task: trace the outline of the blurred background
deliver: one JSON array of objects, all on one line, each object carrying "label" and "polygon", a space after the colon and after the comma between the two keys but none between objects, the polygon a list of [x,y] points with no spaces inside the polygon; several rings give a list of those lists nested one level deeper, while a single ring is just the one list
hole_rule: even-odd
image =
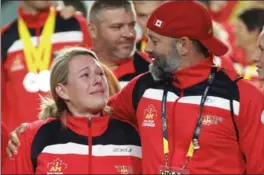
[{"label": "blurred background", "polygon": [[[243,10],[254,7],[264,7],[264,2],[262,1],[237,1],[217,0],[218,1],[212,0],[201,0],[200,2],[206,5],[211,11],[215,13],[214,16],[220,20],[224,20],[228,19],[229,20],[234,21],[238,14],[242,12]],[[1,0],[1,26],[3,26],[17,17],[17,13],[16,13],[18,5],[19,5],[19,1],[13,0],[12,1],[8,0]],[[87,12],[93,1],[68,0],[63,0],[65,1],[54,1],[55,4],[61,5],[64,3],[65,5],[69,4],[73,5],[79,9],[84,9],[85,6]]]},{"label": "blurred background", "polygon": [[[242,76],[258,87],[264,90],[264,83],[258,80],[258,75],[256,66],[252,56],[257,47],[257,43],[259,35],[264,25],[264,1],[240,1],[232,0],[234,1],[220,0],[204,0],[200,1],[208,10],[213,20],[213,25],[214,35],[229,46],[229,52],[220,58],[215,57],[215,62],[223,67],[225,60],[231,65],[229,69],[234,69],[241,76]],[[149,16],[159,5],[166,0],[153,1],[147,0],[139,0],[134,2],[137,19],[136,32],[137,30],[136,49],[139,51],[144,52],[144,48],[146,45],[148,38],[146,32],[146,22]],[[13,21],[17,16],[17,12],[20,2],[13,0],[1,0],[1,27]],[[79,11],[87,20],[89,9],[92,5],[93,1],[67,0],[62,1],[52,1],[57,8],[60,9],[67,6]]]},{"label": "blurred background", "polygon": [[[7,24],[13,20],[17,17],[17,9],[19,5],[19,0],[11,0],[13,1],[7,0],[1,0],[1,27]],[[59,6],[64,6],[62,5],[66,4],[64,5],[71,4],[75,6],[79,8],[77,9],[88,10],[88,6],[89,8],[93,2],[94,1],[87,1],[73,0],[75,1],[69,0],[65,0],[63,1],[54,1],[54,4],[56,4]]]},{"label": "blurred background", "polygon": [[[264,8],[264,1],[239,1],[233,0],[235,1],[220,0],[214,1],[216,0],[201,0],[200,2],[204,4],[207,7],[211,14],[213,18],[216,22],[223,23],[228,24],[226,23],[232,24],[236,22],[238,16],[244,11],[251,8]],[[7,24],[13,20],[17,17],[17,9],[19,5],[19,0],[11,0],[13,1],[7,0],[1,0],[1,24],[0,22],[1,27],[2,27]],[[63,1],[53,1],[57,6],[61,8],[66,5],[71,5],[73,6],[80,11],[87,17],[89,9],[90,8],[93,2],[92,0],[88,1],[72,0],[65,0]],[[142,33],[140,28],[138,24],[137,29],[139,39],[142,34]],[[223,36],[225,40],[227,37],[222,31],[222,38]],[[143,1],[145,0],[140,0]]]}]

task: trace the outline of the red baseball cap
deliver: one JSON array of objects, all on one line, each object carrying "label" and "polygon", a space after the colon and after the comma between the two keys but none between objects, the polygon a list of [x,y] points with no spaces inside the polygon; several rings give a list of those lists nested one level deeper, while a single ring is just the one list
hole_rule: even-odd
[{"label": "red baseball cap", "polygon": [[161,35],[177,38],[186,36],[191,39],[200,41],[212,54],[219,56],[224,55],[228,50],[228,46],[221,41],[214,37],[213,32],[213,26],[211,17],[206,9],[203,5],[198,2],[192,1],[168,1],[170,2],[165,2],[158,7],[152,14],[149,19],[147,23],[147,27],[151,30]]}]

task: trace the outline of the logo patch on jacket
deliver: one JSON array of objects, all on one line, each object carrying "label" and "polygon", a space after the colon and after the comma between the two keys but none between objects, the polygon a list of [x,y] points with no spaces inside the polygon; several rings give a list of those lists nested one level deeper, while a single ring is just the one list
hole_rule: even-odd
[{"label": "logo patch on jacket", "polygon": [[62,160],[58,158],[49,163],[48,164],[47,166],[49,171],[47,174],[63,174],[63,169],[64,171],[67,167],[67,164],[62,161],[64,160]]},{"label": "logo patch on jacket", "polygon": [[23,70],[25,67],[22,61],[21,56],[16,56],[15,59],[14,59],[10,69],[11,72],[20,71],[18,70]]},{"label": "logo patch on jacket", "polygon": [[144,111],[144,120],[142,124],[143,127],[155,127],[155,122],[154,120],[157,116],[157,111],[154,105],[152,104],[148,106]]},{"label": "logo patch on jacket", "polygon": [[132,168],[131,166],[121,165],[116,165],[115,167],[118,173],[123,174],[132,174],[133,173]]},{"label": "logo patch on jacket", "polygon": [[203,121],[202,124],[205,125],[217,125],[224,120],[223,119],[222,117],[208,115],[204,115],[203,117]]}]

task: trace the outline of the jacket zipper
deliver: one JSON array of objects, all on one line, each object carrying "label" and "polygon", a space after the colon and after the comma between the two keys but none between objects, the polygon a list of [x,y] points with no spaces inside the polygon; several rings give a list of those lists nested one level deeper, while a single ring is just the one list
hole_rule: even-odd
[{"label": "jacket zipper", "polygon": [[88,137],[89,148],[88,146],[89,152],[89,159],[88,157],[89,161],[88,170],[88,174],[92,174],[92,135],[91,131],[92,132],[91,128],[92,122],[90,117],[88,120],[88,128],[89,132]]}]

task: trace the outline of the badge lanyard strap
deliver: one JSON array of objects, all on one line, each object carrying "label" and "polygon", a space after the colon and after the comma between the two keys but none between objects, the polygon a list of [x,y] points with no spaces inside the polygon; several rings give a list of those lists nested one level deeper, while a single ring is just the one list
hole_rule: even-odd
[{"label": "badge lanyard strap", "polygon": [[[200,107],[198,115],[198,121],[195,128],[191,143],[190,144],[186,157],[186,160],[182,168],[180,169],[184,169],[187,165],[189,161],[189,159],[193,157],[194,151],[200,148],[199,146],[198,139],[200,134],[202,122],[203,121],[202,114],[204,106],[205,103],[210,89],[214,79],[217,71],[217,67],[213,66],[210,74],[207,80],[207,84],[204,91],[203,95],[201,98]],[[165,165],[168,169],[168,153],[169,153],[168,149],[168,145],[165,144],[164,138],[167,138],[168,141],[168,129],[166,113],[166,109],[167,95],[168,91],[166,85],[165,87],[162,100],[162,119],[163,139],[163,145],[165,160]],[[167,147],[167,151],[166,149]]]},{"label": "badge lanyard strap", "polygon": [[[168,134],[167,119],[166,112],[167,114],[166,109],[167,95],[168,89],[167,91],[167,86],[165,86],[163,95],[162,100],[162,122],[163,138],[163,150],[165,158],[165,166],[168,167],[168,156],[169,150],[168,143]],[[164,139],[166,139],[167,137],[167,140]]]}]

